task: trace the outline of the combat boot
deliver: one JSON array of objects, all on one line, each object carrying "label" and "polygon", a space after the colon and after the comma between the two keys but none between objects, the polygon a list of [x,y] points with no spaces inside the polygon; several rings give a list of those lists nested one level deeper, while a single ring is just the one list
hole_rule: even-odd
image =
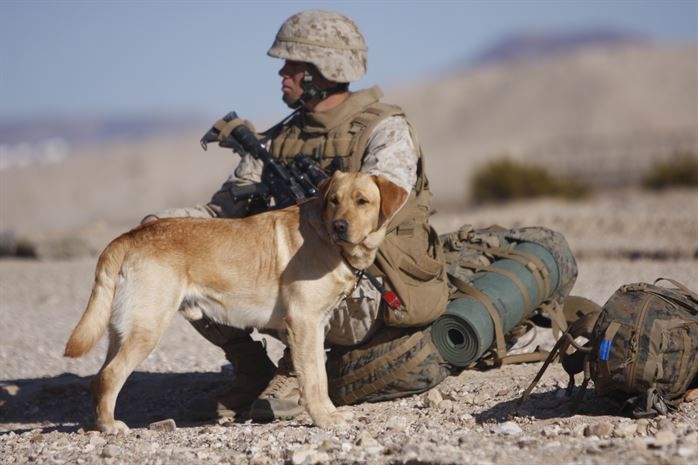
[{"label": "combat boot", "polygon": [[263,343],[251,340],[247,341],[235,341],[223,346],[227,358],[233,366],[233,379],[220,390],[194,399],[188,406],[187,410],[190,416],[199,419],[230,418],[235,417],[237,412],[249,406],[265,389],[273,378],[276,368],[268,356]]},{"label": "combat boot", "polygon": [[284,356],[280,359],[276,373],[266,388],[251,405],[249,415],[251,419],[260,422],[265,422],[277,419],[291,419],[303,412],[304,410],[300,402],[300,390],[297,376],[293,367],[288,347],[284,352]]}]

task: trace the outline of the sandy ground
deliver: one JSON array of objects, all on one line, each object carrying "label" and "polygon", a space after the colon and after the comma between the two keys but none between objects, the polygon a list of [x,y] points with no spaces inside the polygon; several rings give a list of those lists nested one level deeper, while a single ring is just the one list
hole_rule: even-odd
[{"label": "sandy ground", "polygon": [[[312,426],[306,414],[294,420],[255,425],[244,418],[200,423],[188,419],[183,408],[191,397],[214,388],[226,379],[220,370],[225,361],[222,352],[202,339],[182,318],[177,318],[157,348],[127,382],[117,405],[117,415],[134,428],[128,436],[108,436],[86,431],[90,422],[88,380],[100,367],[106,347],[104,339],[90,355],[76,361],[62,358],[62,348],[89,295],[96,257],[82,249],[70,259],[36,260],[0,259],[0,360],[0,455],[3,463],[127,463],[160,464],[218,463],[265,464],[285,463],[468,464],[573,463],[577,464],[640,463],[689,464],[698,460],[698,402],[686,403],[668,416],[647,420],[634,420],[619,416],[616,405],[587,391],[587,400],[575,413],[563,393],[567,378],[557,364],[548,371],[530,400],[521,407],[516,401],[541,364],[509,366],[487,371],[466,371],[447,380],[430,393],[389,402],[354,406],[355,420],[344,426],[323,430]],[[673,277],[698,290],[698,191],[678,190],[654,194],[626,190],[606,193],[577,203],[545,200],[474,209],[459,213],[437,212],[432,221],[440,232],[452,230],[466,222],[480,227],[495,223],[505,226],[543,225],[564,233],[578,259],[579,277],[573,293],[602,303],[623,283]],[[103,226],[92,248],[100,248],[117,227]],[[174,423],[154,423],[169,418]]]}]

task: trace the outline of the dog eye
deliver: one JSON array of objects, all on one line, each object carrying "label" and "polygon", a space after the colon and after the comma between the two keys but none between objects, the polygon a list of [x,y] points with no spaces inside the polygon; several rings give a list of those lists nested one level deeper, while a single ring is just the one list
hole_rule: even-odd
[{"label": "dog eye", "polygon": [[329,199],[329,200],[333,205],[337,205],[339,204],[339,200],[337,196],[338,195],[332,195]]},{"label": "dog eye", "polygon": [[357,204],[360,205],[364,205],[369,203],[370,202],[366,199],[362,197],[359,197],[356,201]]}]

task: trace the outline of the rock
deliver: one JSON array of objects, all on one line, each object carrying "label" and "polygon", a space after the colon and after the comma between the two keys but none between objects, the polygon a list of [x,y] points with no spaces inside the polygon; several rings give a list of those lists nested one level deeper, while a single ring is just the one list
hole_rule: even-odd
[{"label": "rock", "polygon": [[106,445],[107,441],[102,436],[98,435],[92,435],[89,440],[89,444],[95,447],[101,447],[105,445]]},{"label": "rock", "polygon": [[388,419],[385,425],[387,429],[397,431],[406,431],[408,424],[407,419],[403,416],[393,416]]},{"label": "rock", "polygon": [[452,400],[448,399],[444,399],[438,403],[438,406],[439,410],[446,411],[452,411],[454,406],[454,402]]},{"label": "rock", "polygon": [[542,432],[543,436],[548,437],[552,437],[557,436],[560,434],[561,428],[559,425],[548,425],[543,428]]},{"label": "rock", "polygon": [[685,435],[688,432],[693,430],[693,426],[690,424],[683,421],[675,421],[673,424],[673,431],[679,436]]},{"label": "rock", "polygon": [[632,421],[628,423],[622,423],[617,426],[613,432],[613,436],[620,438],[626,438],[633,437],[636,433],[638,429],[638,425]]},{"label": "rock", "polygon": [[587,426],[584,431],[584,436],[589,437],[589,436],[606,437],[610,435],[614,431],[614,426],[609,422],[603,421],[601,422]]},{"label": "rock", "polygon": [[664,417],[659,420],[657,424],[657,429],[660,431],[672,431],[674,430],[674,426],[672,421],[668,418]]},{"label": "rock", "polygon": [[341,449],[342,445],[337,438],[330,438],[322,441],[318,447],[321,450],[328,451],[332,451],[336,450]]},{"label": "rock", "polygon": [[595,444],[590,446],[585,449],[586,454],[591,455],[597,455],[602,453],[603,452],[601,448],[597,445]]},{"label": "rock", "polygon": [[589,426],[585,424],[581,424],[576,426],[572,429],[572,435],[575,437],[583,437],[585,434],[585,432],[588,427]]},{"label": "rock", "polygon": [[476,421],[475,420],[474,416],[468,413],[465,413],[459,417],[459,420],[461,424],[470,426],[474,425]]},{"label": "rock", "polygon": [[115,457],[120,453],[120,448],[117,446],[113,444],[107,444],[102,450],[101,456],[106,458],[110,458]]},{"label": "rock", "polygon": [[648,438],[634,438],[630,444],[630,448],[635,451],[643,451],[647,449],[648,442]]},{"label": "rock", "polygon": [[654,441],[650,444],[656,448],[660,448],[668,446],[674,444],[676,441],[676,435],[672,431],[668,430],[663,430],[656,433],[654,437]]},{"label": "rock", "polygon": [[546,449],[557,449],[561,446],[561,442],[556,440],[552,441],[547,441],[542,444],[542,447]]},{"label": "rock", "polygon": [[372,455],[379,454],[384,448],[376,439],[371,436],[367,431],[362,432],[357,441],[356,444],[368,454]]},{"label": "rock", "polygon": [[698,431],[692,431],[684,436],[681,440],[682,444],[691,445],[698,445]]},{"label": "rock", "polygon": [[535,445],[537,442],[535,438],[528,436],[520,439],[517,443],[518,447],[522,449],[524,449]]},{"label": "rock", "polygon": [[698,388],[694,388],[687,391],[684,397],[684,401],[687,402],[692,402],[698,399]]},{"label": "rock", "polygon": [[262,453],[260,453],[253,455],[250,459],[250,465],[269,465],[273,463],[271,458],[266,455]]},{"label": "rock", "polygon": [[650,420],[642,418],[644,419],[640,419],[635,422],[637,426],[637,434],[642,435],[647,435],[649,431],[649,421]]},{"label": "rock", "polygon": [[330,439],[331,439],[331,435],[326,431],[320,430],[322,431],[314,432],[310,435],[309,442],[314,444],[318,444]]},{"label": "rock", "polygon": [[166,419],[161,421],[155,422],[150,424],[148,428],[153,431],[162,432],[171,432],[177,429],[174,419]]},{"label": "rock", "polygon": [[496,434],[505,435],[516,435],[521,434],[523,430],[515,423],[511,421],[506,421],[508,422],[501,423],[493,426],[490,431]]},{"label": "rock", "polygon": [[379,444],[377,440],[367,432],[363,431],[358,437],[356,443],[356,445],[363,447],[372,446]]},{"label": "rock", "polygon": [[12,384],[2,384],[4,385],[0,385],[0,394],[5,394],[13,397],[17,395],[20,389],[18,385]]},{"label": "rock", "polygon": [[366,453],[371,455],[378,454],[383,450],[383,446],[372,436],[368,432],[364,431],[356,442],[356,445],[363,449]]},{"label": "rock", "polygon": [[444,399],[441,393],[438,389],[435,388],[428,391],[425,401],[425,406],[429,408],[433,408],[438,407],[439,403]]}]

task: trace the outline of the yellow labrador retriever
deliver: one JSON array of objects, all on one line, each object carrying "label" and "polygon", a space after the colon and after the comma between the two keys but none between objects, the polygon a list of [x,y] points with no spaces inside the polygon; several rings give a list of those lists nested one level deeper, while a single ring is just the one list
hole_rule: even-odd
[{"label": "yellow labrador retriever", "polygon": [[404,203],[408,193],[384,178],[360,173],[337,173],[320,186],[321,197],[296,206],[240,219],[210,219],[176,218],[159,220],[136,228],[112,241],[101,254],[96,268],[95,281],[86,310],[66,344],[65,356],[78,357],[90,351],[109,326],[109,344],[106,360],[91,385],[97,428],[104,432],[128,431],[128,426],[114,418],[115,401],[126,379],[154,348],[173,317],[178,311],[191,320],[205,315],[216,322],[241,328],[269,328],[287,331],[293,362],[299,377],[302,400],[315,424],[324,427],[350,418],[350,413],[336,409],[329,398],[324,360],[324,327],[335,305],[352,292],[358,272],[370,266],[384,237],[389,219]]}]

